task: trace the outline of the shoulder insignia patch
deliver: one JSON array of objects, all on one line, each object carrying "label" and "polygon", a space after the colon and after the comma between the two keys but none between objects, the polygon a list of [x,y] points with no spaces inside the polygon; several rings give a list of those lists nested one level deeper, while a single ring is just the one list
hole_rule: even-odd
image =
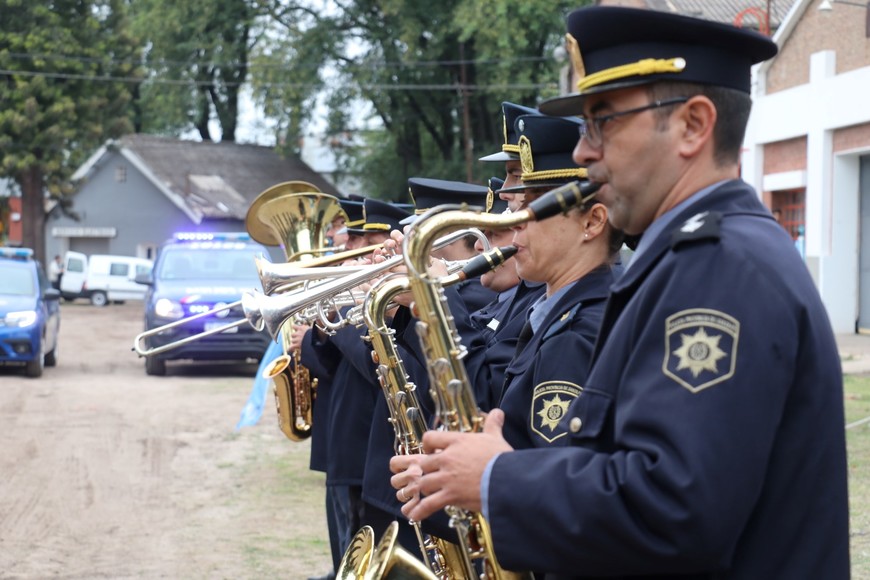
[{"label": "shoulder insignia patch", "polygon": [[674,230],[671,236],[671,247],[674,248],[685,242],[704,240],[718,240],[720,237],[720,223],[722,218],[722,214],[718,212],[703,212],[693,216],[684,222],[678,229]]},{"label": "shoulder insignia patch", "polygon": [[735,318],[719,311],[708,309],[692,309],[679,312],[667,318],[665,322],[665,343],[664,348],[663,373],[691,392],[696,393],[729,379],[735,373],[740,324]]},{"label": "shoulder insignia patch", "polygon": [[530,427],[532,431],[549,443],[566,435],[567,431],[559,426],[569,407],[583,389],[579,385],[565,381],[546,381],[536,386],[533,391],[530,413]]}]

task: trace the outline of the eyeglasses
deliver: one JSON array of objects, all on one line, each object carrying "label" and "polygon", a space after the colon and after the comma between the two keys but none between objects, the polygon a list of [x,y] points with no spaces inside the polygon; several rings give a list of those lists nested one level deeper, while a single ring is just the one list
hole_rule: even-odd
[{"label": "eyeglasses", "polygon": [[597,149],[603,144],[603,127],[607,122],[619,117],[642,112],[653,109],[684,103],[688,101],[690,97],[677,97],[669,99],[658,100],[642,107],[616,112],[611,114],[584,118],[584,122],[579,129],[579,135],[581,139],[585,139],[588,145]]}]

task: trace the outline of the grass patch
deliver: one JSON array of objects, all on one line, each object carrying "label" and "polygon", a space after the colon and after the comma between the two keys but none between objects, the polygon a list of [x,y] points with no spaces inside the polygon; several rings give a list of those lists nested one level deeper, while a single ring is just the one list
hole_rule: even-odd
[{"label": "grass patch", "polygon": [[[849,469],[850,520],[852,578],[870,578],[870,423],[863,423],[847,430],[848,465]],[[870,416],[870,376],[847,375],[844,382],[845,388],[845,401],[846,423],[851,424]]]}]

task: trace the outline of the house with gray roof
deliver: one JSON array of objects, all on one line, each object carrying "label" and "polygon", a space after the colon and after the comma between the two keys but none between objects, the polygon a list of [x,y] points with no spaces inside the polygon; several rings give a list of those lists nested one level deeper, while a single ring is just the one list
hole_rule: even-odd
[{"label": "house with gray roof", "polygon": [[[89,254],[114,254],[153,258],[157,247],[175,233],[183,231],[244,232],[247,209],[259,194],[275,184],[287,181],[306,181],[322,192],[341,197],[341,193],[328,181],[299,159],[281,157],[273,148],[253,145],[188,141],[140,134],[134,134],[106,143],[79,168],[73,178],[79,184],[70,208],[75,217],[66,216],[57,208],[49,214],[46,226],[46,252],[49,257],[70,250]],[[281,249],[275,248],[273,259],[284,258]]]}]

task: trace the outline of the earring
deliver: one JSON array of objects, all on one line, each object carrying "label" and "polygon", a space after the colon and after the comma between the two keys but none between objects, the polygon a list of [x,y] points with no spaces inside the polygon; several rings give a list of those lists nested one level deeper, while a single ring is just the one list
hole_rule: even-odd
[{"label": "earring", "polygon": [[587,233],[584,233],[584,239],[588,239],[589,237],[588,231]]}]

